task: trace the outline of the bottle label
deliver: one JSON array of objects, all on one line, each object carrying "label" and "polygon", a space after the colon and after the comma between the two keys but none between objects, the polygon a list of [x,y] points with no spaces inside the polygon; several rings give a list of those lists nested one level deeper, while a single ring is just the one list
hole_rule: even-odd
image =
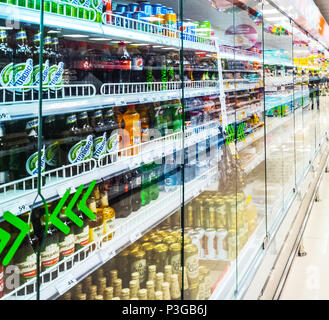
[{"label": "bottle label", "polygon": [[100,13],[103,13],[103,0],[92,0],[92,5],[95,10]]},{"label": "bottle label", "polygon": [[119,142],[119,137],[117,133],[116,133],[112,135],[111,136],[107,141],[106,150],[107,148],[107,153],[113,153],[117,151],[118,150]]},{"label": "bottle label", "polygon": [[[24,63],[20,63],[15,65],[14,68],[15,79],[14,80],[14,86],[31,86],[33,82],[33,60],[31,59],[26,59],[28,60]],[[20,93],[24,91],[24,89],[15,89],[16,92],[20,92]],[[25,89],[25,91],[31,90],[29,89]]]},{"label": "bottle label", "polygon": [[173,255],[171,258],[170,264],[172,265],[172,271],[174,274],[178,274],[180,270],[181,264],[181,254],[180,253]]},{"label": "bottle label", "polygon": [[82,7],[86,8],[90,8],[90,0],[85,0],[83,4],[82,3]]},{"label": "bottle label", "polygon": [[94,112],[94,118],[97,118],[102,117],[102,111],[100,110],[98,110]]},{"label": "bottle label", "polygon": [[75,239],[74,234],[70,234],[66,236],[65,236],[62,242],[59,243],[59,247],[60,255],[64,257],[66,257],[74,253],[75,243]]},{"label": "bottle label", "polygon": [[104,132],[103,136],[95,138],[94,141],[94,149],[93,156],[95,159],[99,159],[101,156],[106,154],[107,148],[106,143],[107,145],[106,132]]},{"label": "bottle label", "polygon": [[133,57],[132,66],[132,70],[138,71],[142,71],[144,66],[144,61],[142,57],[135,57],[134,59]]},{"label": "bottle label", "polygon": [[29,120],[26,124],[26,130],[35,129],[38,127],[38,119],[36,119],[38,118],[34,119],[30,121]]},{"label": "bottle label", "polygon": [[26,257],[25,261],[22,262],[17,264],[18,269],[19,267],[21,277],[24,279],[24,282],[30,279],[35,277],[37,274],[37,258],[35,253],[32,253]]},{"label": "bottle label", "polygon": [[[62,86],[64,84],[64,80],[63,76],[64,72],[64,64],[65,63],[61,62],[57,65],[55,65],[51,66],[49,73],[49,85],[51,86],[58,85]],[[55,87],[50,89],[54,90],[58,90],[62,88],[60,87]]]},{"label": "bottle label", "polygon": [[13,69],[14,71],[13,63],[10,63],[4,67],[1,71],[0,76],[0,84],[2,87],[6,87],[13,86]]},{"label": "bottle label", "polygon": [[87,224],[82,230],[82,232],[75,234],[75,243],[78,248],[80,248],[86,246],[89,242],[89,227]]},{"label": "bottle label", "polygon": [[90,159],[92,157],[93,145],[93,139],[92,135],[89,135],[86,140],[83,140],[78,143],[71,148],[69,152],[68,157],[69,162],[73,164],[81,162],[81,161]]},{"label": "bottle label", "polygon": [[139,259],[132,263],[131,268],[131,272],[137,272],[139,273],[139,277],[140,283],[143,283],[146,279],[146,274],[147,268],[146,259]]},{"label": "bottle label", "polygon": [[[38,152],[34,152],[27,160],[26,165],[26,171],[32,176],[38,173]],[[44,172],[45,170],[45,146],[43,146],[43,148],[41,152],[41,172]]]},{"label": "bottle label", "polygon": [[[44,85],[48,85],[49,83],[49,60],[45,60],[47,61],[43,64],[42,77],[42,84]],[[33,79],[34,77],[33,85],[35,86],[39,85],[39,72],[40,68],[39,65],[37,65],[33,67]],[[44,91],[47,91],[48,89],[49,88],[44,88]]]},{"label": "bottle label", "polygon": [[7,34],[5,30],[0,30],[0,39],[2,40],[7,38]]},{"label": "bottle label", "polygon": [[51,37],[47,36],[48,37],[45,37],[44,41],[44,45],[51,45],[52,41],[51,42]]},{"label": "bottle label", "polygon": [[49,268],[55,265],[59,260],[59,247],[57,243],[52,243],[45,247],[45,248],[41,253],[41,263],[44,268]]},{"label": "bottle label", "polygon": [[131,60],[122,60],[119,62],[118,69],[123,70],[131,70]]},{"label": "bottle label", "polygon": [[22,40],[27,39],[26,32],[24,31],[19,31],[16,36],[16,40]]},{"label": "bottle label", "polygon": [[59,162],[59,142],[57,141],[48,146],[46,149],[46,164],[47,164],[52,167],[57,167],[57,166]]},{"label": "bottle label", "polygon": [[88,117],[88,116],[87,112],[83,112],[79,114],[79,119],[82,120],[89,118]]},{"label": "bottle label", "polygon": [[89,228],[89,241],[91,242],[96,241],[96,242],[101,240],[101,238],[103,235],[103,225],[100,226],[92,228]]},{"label": "bottle label", "polygon": [[188,279],[193,280],[191,279],[198,281],[199,273],[199,262],[198,257],[197,255],[193,255],[187,258],[186,258],[185,262],[187,271],[187,275]]},{"label": "bottle label", "polygon": [[105,211],[103,211],[105,223],[104,226],[104,234],[109,234],[114,227],[114,215],[115,217],[114,209],[109,207],[103,210]]},{"label": "bottle label", "polygon": [[77,121],[76,115],[72,115],[66,118],[66,124],[71,124]]}]

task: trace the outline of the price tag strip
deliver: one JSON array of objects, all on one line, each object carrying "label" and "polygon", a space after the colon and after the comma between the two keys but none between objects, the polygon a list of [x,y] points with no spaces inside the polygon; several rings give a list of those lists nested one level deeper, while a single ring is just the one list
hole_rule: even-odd
[{"label": "price tag strip", "polygon": [[62,279],[62,281],[56,284],[56,289],[60,295],[64,294],[66,292],[70,289],[77,284],[77,280],[73,277],[74,276],[70,274],[66,276]]}]

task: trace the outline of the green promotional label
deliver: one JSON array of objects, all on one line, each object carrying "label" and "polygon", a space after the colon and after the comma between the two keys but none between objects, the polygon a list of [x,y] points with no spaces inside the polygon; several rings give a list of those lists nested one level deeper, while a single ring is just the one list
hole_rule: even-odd
[{"label": "green promotional label", "polygon": [[80,161],[91,159],[91,158],[93,154],[93,138],[90,134],[85,141],[83,140],[76,144],[71,148],[69,152],[68,157],[69,162],[73,164],[75,163],[82,162]]},{"label": "green promotional label", "polygon": [[58,158],[59,152],[59,142],[57,141],[48,146],[46,149],[46,162],[49,166],[53,167],[57,167],[59,160],[59,156]]},{"label": "green promotional label", "polygon": [[14,70],[13,63],[11,63],[7,65],[1,70],[0,77],[0,83],[2,87],[8,87],[13,86],[13,72]]},{"label": "green promotional label", "polygon": [[[30,175],[34,175],[38,173],[38,152],[35,152],[29,157],[26,163],[26,170]],[[44,172],[45,170],[45,147],[43,147],[41,155],[41,172]]]},{"label": "green promotional label", "polygon": [[99,159],[101,156],[106,154],[107,146],[106,135],[106,131],[103,135],[103,136],[95,138],[94,141],[94,145],[93,156],[95,159]]},{"label": "green promotional label", "polygon": [[119,141],[119,137],[117,133],[115,134],[114,134],[108,139],[107,144],[107,152],[110,153],[116,152],[118,149]]}]

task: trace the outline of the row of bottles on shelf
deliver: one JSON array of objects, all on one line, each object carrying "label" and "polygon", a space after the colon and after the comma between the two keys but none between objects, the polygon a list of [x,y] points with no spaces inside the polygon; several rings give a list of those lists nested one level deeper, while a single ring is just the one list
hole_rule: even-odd
[{"label": "row of bottles on shelf", "polygon": [[[95,0],[91,1],[85,0],[80,0],[76,2],[71,2],[47,0],[44,3],[44,11],[76,18],[84,19],[103,23],[102,17],[103,13],[107,13],[105,18],[106,24],[110,24],[115,26],[155,33],[159,35],[169,36],[175,38],[179,37],[178,31],[184,33],[184,40],[188,40],[193,42],[197,42],[198,38],[208,39],[215,34],[211,27],[211,23],[208,21],[199,22],[188,19],[181,21],[173,9],[161,4],[152,4],[146,1],[139,1],[128,4],[124,4],[109,0]],[[2,0],[2,2],[32,9],[40,10],[40,0]],[[151,25],[141,24],[137,22],[143,22]]]},{"label": "row of bottles on shelf", "polygon": [[[73,89],[62,85],[77,84],[93,84],[99,94],[102,83],[141,83],[181,81],[180,71],[181,67],[179,52],[166,53],[162,50],[155,52],[153,47],[128,46],[123,42],[113,46],[97,44],[59,39],[46,34],[44,41],[42,78],[44,86],[42,97],[48,99],[87,95],[92,93],[89,88]],[[39,69],[40,33],[36,32],[32,35],[27,34],[25,30],[18,30],[12,39],[8,39],[7,30],[0,30],[0,68],[1,72],[0,87],[6,90],[0,90],[0,103],[16,101],[38,100],[38,88],[31,89],[30,86],[39,86]],[[194,53],[186,53],[183,60],[185,81],[216,80],[218,76],[216,58],[209,56],[201,56]],[[168,85],[164,85],[160,90],[166,90]],[[113,90],[108,93],[121,93]],[[137,86],[134,90],[138,90]]]},{"label": "row of bottles on shelf", "polygon": [[[184,289],[184,299],[198,300],[204,300],[209,298],[211,294],[211,285],[210,272],[206,267],[199,265],[198,248],[189,236],[184,236],[184,275],[182,272],[181,262],[182,242],[182,233],[180,227],[173,229],[157,229],[147,234],[142,238],[128,247],[118,255],[74,287],[61,298],[65,300],[166,300],[177,300],[181,298],[181,289]],[[184,277],[184,284],[182,280]]]},{"label": "row of bottles on shelf", "polygon": [[[156,138],[164,137],[182,130],[182,107],[179,100],[173,100],[162,104],[158,103],[134,106],[121,107],[105,110],[97,110],[88,114],[88,112],[45,117],[43,121],[43,143],[41,167],[42,172],[58,168],[64,165],[76,164],[92,158],[98,159],[106,154],[112,154],[116,157],[121,156],[118,152],[123,149],[122,156],[137,155],[140,151],[140,144]],[[36,174],[38,169],[38,118],[25,120],[9,121],[0,124],[0,144],[1,184],[21,179]],[[212,120],[219,118],[219,111],[216,107],[215,103],[218,99],[211,100],[201,99],[186,99],[185,124],[187,128],[193,128],[208,123]],[[80,172],[78,166],[57,172],[61,176],[69,177]],[[24,184],[20,184],[17,188],[26,189],[37,187],[33,179]],[[83,169],[88,170],[88,164]]]}]

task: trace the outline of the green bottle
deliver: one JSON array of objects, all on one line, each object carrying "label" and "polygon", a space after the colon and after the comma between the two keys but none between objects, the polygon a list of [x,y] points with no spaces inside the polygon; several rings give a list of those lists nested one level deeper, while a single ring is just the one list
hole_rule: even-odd
[{"label": "green bottle", "polygon": [[182,104],[178,103],[172,106],[172,116],[173,132],[178,132],[182,130]]},{"label": "green bottle", "polygon": [[148,164],[144,164],[141,169],[142,171],[142,189],[141,194],[142,202],[142,206],[148,205],[151,201],[151,184],[150,165]]},{"label": "green bottle", "polygon": [[150,194],[151,200],[156,200],[159,196],[159,165],[157,165],[154,161],[153,163],[149,165],[150,175],[150,184],[151,182],[150,189]]},{"label": "green bottle", "polygon": [[[95,21],[101,23],[102,23],[103,4],[103,0],[91,0],[91,6],[96,12],[96,17]],[[91,15],[89,18],[92,19]]]}]

